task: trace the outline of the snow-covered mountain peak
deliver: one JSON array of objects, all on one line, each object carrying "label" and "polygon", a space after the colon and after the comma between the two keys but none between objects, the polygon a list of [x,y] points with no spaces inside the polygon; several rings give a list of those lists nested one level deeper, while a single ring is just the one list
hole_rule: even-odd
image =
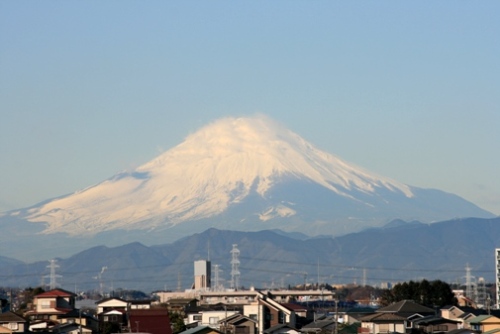
[{"label": "snow-covered mountain peak", "polygon": [[203,128],[191,135],[181,144],[163,154],[149,163],[140,167],[137,171],[146,171],[158,175],[165,174],[170,175],[171,169],[180,168],[192,177],[199,176],[205,180],[217,180],[220,185],[228,182],[244,184],[248,190],[257,179],[258,183],[257,191],[262,197],[272,184],[274,178],[285,175],[308,179],[338,193],[349,196],[345,190],[356,189],[363,192],[371,193],[378,187],[385,187],[395,191],[401,191],[408,197],[412,196],[411,189],[407,186],[389,179],[374,175],[358,167],[351,165],[332,155],[319,150],[296,134],[265,116],[240,118],[223,118]]},{"label": "snow-covered mountain peak", "polygon": [[[187,137],[185,141],[131,172],[121,173],[99,184],[65,197],[53,200],[29,210],[26,219],[33,222],[48,222],[47,232],[92,233],[115,229],[153,228],[212,217],[224,212],[232,205],[241,203],[253,192],[265,200],[268,193],[275,185],[292,179],[316,184],[344,198],[355,201],[363,201],[356,198],[356,194],[377,197],[380,190],[388,191],[410,199],[413,195],[410,187],[392,180],[372,174],[358,167],[348,164],[335,156],[319,150],[296,134],[264,116],[227,118],[213,122]],[[272,216],[288,217],[295,214],[295,210],[281,204],[275,204],[254,215],[267,222]]]}]

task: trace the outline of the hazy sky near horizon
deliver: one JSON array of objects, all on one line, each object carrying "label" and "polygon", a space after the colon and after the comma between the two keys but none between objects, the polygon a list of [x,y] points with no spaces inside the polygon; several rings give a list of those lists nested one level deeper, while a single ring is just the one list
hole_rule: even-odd
[{"label": "hazy sky near horizon", "polygon": [[221,117],[265,114],[289,128],[319,148],[373,172],[413,186],[438,189],[458,195],[496,214],[500,212],[500,1],[308,1],[8,1],[0,1],[0,211],[24,207],[96,184],[121,171],[135,168],[183,141],[188,134]]}]

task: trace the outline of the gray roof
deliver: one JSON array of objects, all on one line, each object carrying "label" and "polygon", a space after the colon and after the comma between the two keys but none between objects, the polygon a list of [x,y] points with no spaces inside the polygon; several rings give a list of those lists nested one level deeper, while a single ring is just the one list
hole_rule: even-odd
[{"label": "gray roof", "polygon": [[413,323],[416,324],[425,326],[432,325],[436,325],[446,323],[452,323],[456,324],[461,322],[459,321],[444,318],[439,316],[427,316],[420,319],[414,320]]},{"label": "gray roof", "polygon": [[375,311],[378,313],[392,313],[405,314],[409,315],[418,313],[419,314],[433,314],[435,313],[434,309],[421,305],[410,300],[403,300],[401,301],[382,308]]},{"label": "gray roof", "polygon": [[334,320],[319,320],[321,321],[316,321],[308,324],[302,327],[302,330],[309,330],[322,329],[332,325],[336,323],[335,322]]},{"label": "gray roof", "polygon": [[288,324],[278,324],[276,325],[271,327],[265,330],[264,333],[271,333],[280,329],[284,328],[288,328],[293,330],[297,330],[297,329],[293,327]]},{"label": "gray roof", "polygon": [[214,331],[217,332],[222,333],[208,326],[196,326],[198,327],[191,328],[179,333],[180,334],[189,334],[202,333],[206,333]]}]

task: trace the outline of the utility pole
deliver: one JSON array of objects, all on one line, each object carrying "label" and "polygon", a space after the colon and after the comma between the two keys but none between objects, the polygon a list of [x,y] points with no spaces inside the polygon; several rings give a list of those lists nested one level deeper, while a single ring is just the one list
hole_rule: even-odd
[{"label": "utility pole", "polygon": [[338,334],[338,299],[336,296],[335,301],[335,334]]},{"label": "utility pole", "polygon": [[79,334],[82,334],[82,320],[81,307],[79,310]]}]

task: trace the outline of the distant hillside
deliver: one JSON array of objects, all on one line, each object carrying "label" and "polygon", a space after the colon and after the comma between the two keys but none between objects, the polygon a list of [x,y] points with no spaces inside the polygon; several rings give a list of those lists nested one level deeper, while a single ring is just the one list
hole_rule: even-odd
[{"label": "distant hillside", "polygon": [[[216,265],[219,271],[220,282],[227,286],[231,271],[230,252],[234,243],[240,251],[240,281],[243,286],[274,287],[318,282],[339,283],[362,282],[366,279],[367,284],[376,285],[382,282],[394,282],[413,279],[441,279],[455,282],[465,275],[465,266],[470,265],[474,276],[483,277],[490,282],[494,280],[494,249],[500,246],[500,218],[480,219],[476,218],[453,220],[431,224],[394,222],[382,228],[373,229],[336,238],[321,238],[302,240],[294,239],[271,231],[249,232],[226,231],[211,229],[181,239],[173,243],[148,247],[137,242],[113,248],[99,246],[58,261],[58,274],[62,275],[62,286],[73,291],[77,285],[78,289],[98,289],[102,286],[105,291],[115,288],[141,289],[145,291],[164,289],[176,290],[179,285],[183,289],[190,287],[193,281],[193,261],[210,258],[213,268],[213,284]],[[39,285],[41,276],[48,274],[47,262],[25,264],[1,258],[3,285],[20,286]]]}]

